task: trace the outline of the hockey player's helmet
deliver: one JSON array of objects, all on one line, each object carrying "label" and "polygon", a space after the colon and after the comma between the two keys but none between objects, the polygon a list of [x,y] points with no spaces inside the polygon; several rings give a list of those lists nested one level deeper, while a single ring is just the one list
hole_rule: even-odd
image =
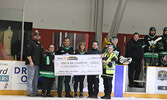
[{"label": "hockey player's helmet", "polygon": [[166,36],[167,36],[167,27],[164,27],[163,31],[163,35]]},{"label": "hockey player's helmet", "polygon": [[155,27],[151,27],[149,30],[149,35],[151,36],[155,36],[156,32],[156,28]]}]

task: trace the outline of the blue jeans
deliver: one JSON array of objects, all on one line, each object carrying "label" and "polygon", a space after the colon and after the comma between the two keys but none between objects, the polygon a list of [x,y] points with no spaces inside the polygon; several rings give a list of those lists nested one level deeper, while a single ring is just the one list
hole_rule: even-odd
[{"label": "blue jeans", "polygon": [[27,94],[34,93],[36,96],[38,93],[38,88],[37,87],[39,75],[39,66],[38,65],[34,65],[33,69],[30,65],[27,65],[28,74],[27,81]]}]

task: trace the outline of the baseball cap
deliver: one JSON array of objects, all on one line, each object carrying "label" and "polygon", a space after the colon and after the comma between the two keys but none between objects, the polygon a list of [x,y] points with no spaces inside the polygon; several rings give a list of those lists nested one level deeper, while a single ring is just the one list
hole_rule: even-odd
[{"label": "baseball cap", "polygon": [[37,29],[34,34],[34,36],[40,36],[40,34]]}]

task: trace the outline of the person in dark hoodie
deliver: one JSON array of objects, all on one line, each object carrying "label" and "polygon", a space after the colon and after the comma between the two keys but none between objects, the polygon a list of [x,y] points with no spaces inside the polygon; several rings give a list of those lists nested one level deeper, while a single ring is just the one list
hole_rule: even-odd
[{"label": "person in dark hoodie", "polygon": [[135,33],[134,32],[133,37],[127,44],[126,51],[126,57],[130,57],[132,58],[132,62],[129,64],[129,68],[127,69],[129,69],[128,73],[129,81],[129,87],[134,87],[138,86],[136,87],[140,86],[138,84],[134,82],[134,80],[138,80],[139,78],[140,73],[142,68],[141,64],[142,56],[142,47],[140,42],[139,41],[139,33]]},{"label": "person in dark hoodie", "polygon": [[[43,79],[42,88],[42,96],[45,97],[54,97],[50,94],[51,90],[51,89],[55,79],[54,70],[54,61],[53,63],[55,53],[54,52],[55,47],[54,46],[53,44],[50,44],[48,50],[47,49],[43,55],[43,59],[42,66],[40,68],[40,75]],[[47,93],[45,95],[45,93],[47,89]]]},{"label": "person in dark hoodie", "polygon": [[[99,90],[99,75],[89,75],[87,76],[88,88],[88,94],[89,94],[88,98],[97,98],[97,97]],[[92,48],[87,51],[87,54],[101,54],[101,53],[98,49],[98,45],[99,45],[98,41],[93,41]]]}]

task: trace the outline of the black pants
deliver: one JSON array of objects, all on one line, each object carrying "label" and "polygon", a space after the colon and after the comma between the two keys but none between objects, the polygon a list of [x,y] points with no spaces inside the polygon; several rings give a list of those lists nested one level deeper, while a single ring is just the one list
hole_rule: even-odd
[{"label": "black pants", "polygon": [[135,86],[134,80],[139,80],[139,76],[141,71],[141,61],[134,60],[133,59],[131,63],[130,63],[128,68],[129,68],[128,74],[129,80],[129,85],[133,86],[134,84]]},{"label": "black pants", "polygon": [[45,93],[47,89],[47,94],[50,94],[52,86],[54,82],[55,78],[51,78],[43,77],[42,91],[42,94],[46,94]]},{"label": "black pants", "polygon": [[83,84],[85,76],[74,76],[74,92],[77,92],[78,85],[80,82],[79,88],[80,86],[80,93],[84,91],[83,90],[84,84]]},{"label": "black pants", "polygon": [[105,96],[111,96],[112,88],[112,79],[114,78],[110,77],[103,76],[103,78],[104,90]]},{"label": "black pants", "polygon": [[90,97],[95,96],[97,96],[99,91],[99,76],[97,75],[89,75],[87,76],[88,88],[88,93]]},{"label": "black pants", "polygon": [[66,95],[69,95],[71,90],[70,87],[69,83],[70,83],[71,76],[58,76],[58,96],[62,96],[62,92],[63,82],[64,84],[63,80],[65,77],[65,89]]}]

